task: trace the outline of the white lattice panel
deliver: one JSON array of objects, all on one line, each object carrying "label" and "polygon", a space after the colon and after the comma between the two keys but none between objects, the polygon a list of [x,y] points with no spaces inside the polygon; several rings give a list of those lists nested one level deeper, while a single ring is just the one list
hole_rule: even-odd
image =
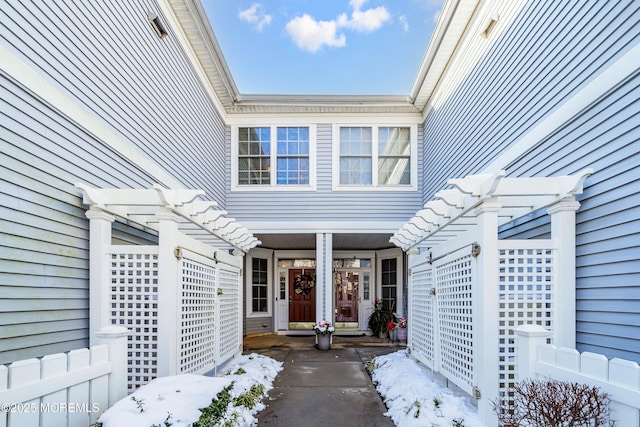
[{"label": "white lattice panel", "polygon": [[216,295],[215,282],[216,278],[212,260],[208,262],[185,257],[180,260],[181,294],[180,343],[180,349],[179,372],[184,373],[190,373],[207,371],[215,364],[215,334],[216,330],[215,315],[215,299]]},{"label": "white lattice panel", "polygon": [[157,333],[158,313],[157,309],[158,295],[158,277],[157,246],[128,246],[110,254],[110,305],[109,318],[111,324],[126,327],[133,331],[128,340],[128,388],[130,392],[157,377]]},{"label": "white lattice panel", "polygon": [[222,293],[219,297],[218,302],[218,310],[220,330],[219,331],[219,347],[220,361],[223,362],[228,358],[234,355],[239,349],[241,344],[240,339],[241,332],[240,315],[238,311],[240,304],[240,276],[239,271],[233,271],[225,269],[219,269],[219,287]]},{"label": "white lattice panel", "polygon": [[434,329],[433,318],[433,307],[431,291],[433,287],[432,275],[432,269],[414,272],[411,277],[411,285],[410,289],[411,295],[410,322],[408,323],[411,349],[413,354],[428,366],[433,366],[434,362],[434,340],[433,333]]},{"label": "white lattice panel", "polygon": [[499,249],[499,282],[498,286],[499,310],[499,386],[501,395],[505,396],[507,389],[513,385],[517,377],[518,367],[515,356],[517,352],[514,330],[518,325],[529,323],[541,325],[548,330],[553,330],[553,313],[554,263],[554,251],[550,249],[536,249]]},{"label": "white lattice panel", "polygon": [[436,268],[436,292],[438,307],[438,316],[440,328],[441,358],[441,369],[450,379],[467,392],[471,392],[474,380],[473,337],[472,288],[472,268],[471,255],[465,255],[446,262]]}]

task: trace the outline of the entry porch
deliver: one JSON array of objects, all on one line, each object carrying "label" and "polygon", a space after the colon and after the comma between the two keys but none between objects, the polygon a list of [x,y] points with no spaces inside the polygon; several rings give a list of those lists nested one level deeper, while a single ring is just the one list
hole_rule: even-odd
[{"label": "entry porch", "polygon": [[389,242],[390,234],[308,233],[310,234],[256,235],[263,242],[262,247],[252,249],[247,255],[245,266],[246,270],[245,335],[272,333],[291,335],[312,333],[313,324],[320,320],[326,319],[334,324],[338,333],[358,335],[367,332],[368,319],[377,300],[401,317],[406,313],[406,259],[401,249],[393,247]]}]

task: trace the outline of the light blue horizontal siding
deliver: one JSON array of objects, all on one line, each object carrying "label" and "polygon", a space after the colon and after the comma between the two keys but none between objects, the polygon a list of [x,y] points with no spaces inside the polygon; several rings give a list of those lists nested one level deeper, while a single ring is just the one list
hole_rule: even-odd
[{"label": "light blue horizontal siding", "polygon": [[244,335],[261,334],[266,333],[270,333],[274,331],[273,322],[273,317],[268,317],[256,318],[246,317],[245,320],[245,326]]},{"label": "light blue horizontal siding", "polygon": [[[88,346],[88,222],[79,192],[73,185],[78,182],[104,188],[149,188],[158,180],[84,130],[81,123],[73,123],[0,71],[0,248],[0,363]],[[224,128],[221,117],[195,73],[174,34],[159,39],[147,21],[147,13],[154,12],[164,19],[155,1],[131,2],[121,0],[110,2],[5,2],[0,10],[0,44],[82,107],[97,120],[109,127],[186,187],[202,189],[223,207],[225,203]],[[116,222],[113,227],[114,242],[120,244],[147,244],[157,241],[156,234],[143,227]]]},{"label": "light blue horizontal siding", "polygon": [[147,13],[155,12],[170,32],[169,26],[154,0],[132,2],[121,0],[106,2],[79,2],[67,1],[45,2],[5,2],[0,13],[1,27],[0,42],[36,70],[116,131],[187,187],[202,189],[223,207],[225,202],[224,145],[224,124],[173,33],[162,39],[156,35],[147,20]]},{"label": "light blue horizontal siding", "polygon": [[[478,173],[505,149],[568,99],[640,41],[640,3],[631,1],[595,2],[530,2],[511,26],[440,109],[432,112],[425,121],[425,201],[446,184],[446,179]],[[584,193],[578,197],[581,207],[577,214],[576,254],[577,302],[577,346],[580,351],[596,351],[611,357],[620,357],[640,362],[640,72],[610,90],[607,95],[558,128],[549,130],[551,135],[506,168],[508,176],[555,176],[573,173],[590,166],[597,172],[586,180]],[[501,229],[501,238],[542,238],[550,236],[549,217],[542,211]]]},{"label": "light blue horizontal siding", "polygon": [[425,170],[424,174],[425,202],[446,185],[446,179],[453,177],[462,177],[481,170],[544,117],[555,110],[569,97],[596,76],[602,68],[614,61],[638,41],[638,3],[627,0],[623,2],[531,2],[444,104],[428,116],[425,123]]},{"label": "light blue horizontal siding", "polygon": [[[89,263],[88,221],[85,215],[86,209],[74,184],[81,181],[97,187],[149,187],[154,180],[133,167],[129,161],[110,151],[76,125],[65,120],[11,81],[0,75],[0,203],[0,326],[0,363],[88,346]],[[131,227],[123,223],[114,223],[114,240],[121,243],[136,244],[155,241],[156,237],[139,227]]]},{"label": "light blue horizontal siding", "polygon": [[[317,124],[317,191],[244,191],[232,192],[229,184],[227,197],[228,209],[233,217],[241,221],[308,221],[345,221],[349,222],[368,221],[407,221],[421,208],[421,191],[332,191],[332,124]],[[230,172],[231,153],[228,152],[228,164]],[[418,142],[423,137],[419,131]],[[230,140],[230,131],[226,135]],[[231,182],[230,175],[227,182]]]}]

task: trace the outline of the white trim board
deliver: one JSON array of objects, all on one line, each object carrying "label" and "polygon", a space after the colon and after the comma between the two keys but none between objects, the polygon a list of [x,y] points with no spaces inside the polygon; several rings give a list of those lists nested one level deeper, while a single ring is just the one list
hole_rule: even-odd
[{"label": "white trim board", "polygon": [[157,182],[169,188],[184,188],[184,185],[177,181],[162,169],[145,154],[115,132],[97,117],[93,115],[76,101],[32,69],[4,46],[0,46],[0,64],[2,64],[2,71],[29,90],[34,96],[38,98],[103,143],[120,154],[154,178]]},{"label": "white trim board", "polygon": [[552,135],[583,112],[632,75],[640,70],[640,64],[637,60],[640,56],[640,42],[559,107],[540,122],[526,134],[506,150],[480,173],[496,173],[502,170]]}]

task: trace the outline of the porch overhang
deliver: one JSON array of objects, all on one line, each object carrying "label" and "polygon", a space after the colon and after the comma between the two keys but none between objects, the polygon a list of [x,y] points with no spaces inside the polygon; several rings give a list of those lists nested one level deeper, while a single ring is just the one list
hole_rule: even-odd
[{"label": "porch overhang", "polygon": [[523,217],[545,207],[549,207],[562,201],[575,201],[575,195],[583,193],[583,184],[586,178],[593,173],[593,169],[589,168],[572,175],[556,177],[522,177],[508,178],[505,171],[494,174],[471,175],[461,179],[451,179],[447,182],[453,187],[436,193],[434,199],[426,203],[423,209],[419,211],[391,237],[390,242],[401,248],[406,252],[423,248],[433,248],[458,239],[473,232],[478,228],[478,208],[489,205],[498,210],[499,226]]},{"label": "porch overhang", "polygon": [[168,189],[156,184],[150,189],[102,189],[94,188],[82,183],[78,183],[74,186],[82,191],[84,203],[98,209],[115,216],[127,219],[157,231],[158,221],[158,214],[164,210],[173,213],[178,220],[178,231],[187,236],[213,247],[235,249],[239,250],[245,253],[261,243],[249,230],[233,218],[226,217],[227,212],[218,208],[217,202],[198,199],[205,191],[189,189]]}]

